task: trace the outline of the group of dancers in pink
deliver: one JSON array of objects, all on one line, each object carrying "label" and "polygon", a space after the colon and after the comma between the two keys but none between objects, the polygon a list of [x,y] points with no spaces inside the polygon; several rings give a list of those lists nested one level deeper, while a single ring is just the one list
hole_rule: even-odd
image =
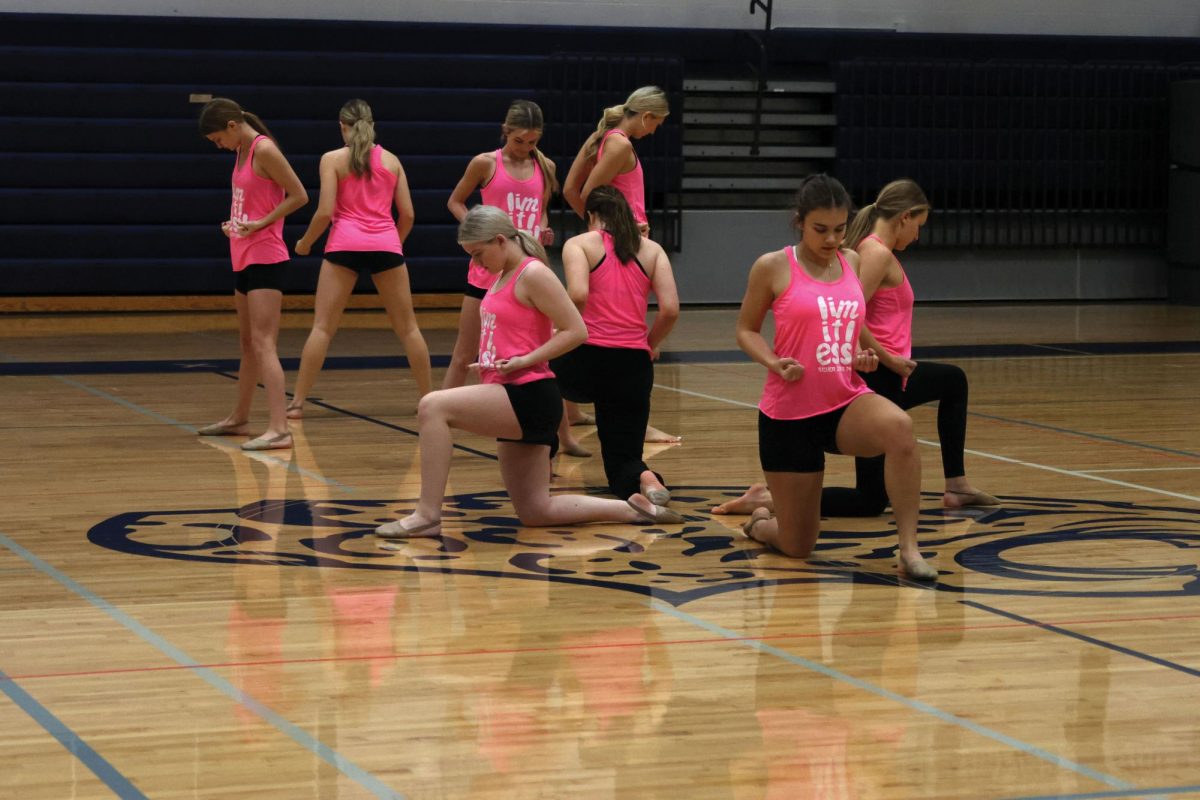
[{"label": "group of dancers in pink", "polygon": [[[248,451],[291,447],[288,419],[299,419],[359,273],[370,273],[405,350],[421,397],[418,408],[421,492],[413,512],[375,530],[384,539],[439,536],[455,429],[496,438],[502,480],[522,525],[557,526],[600,521],[637,524],[680,524],[666,482],[643,461],[643,440],[660,432],[648,425],[654,361],[678,317],[679,301],[670,261],[649,235],[641,167],[633,141],[653,133],[669,115],[666,96],[658,87],[643,87],[605,114],[581,147],[561,188],[565,201],[587,222],[587,231],[562,243],[565,286],[550,269],[545,247],[555,242],[546,211],[558,185],[554,164],[537,149],[544,127],[541,109],[530,101],[514,101],[501,128],[502,147],[473,157],[447,204],[459,223],[458,241],[470,259],[457,340],[441,389],[434,392],[428,350],[415,319],[402,245],[415,216],[400,159],[374,142],[372,111],[361,99],[348,102],[338,114],[344,146],[321,157],[319,207],[294,250],[305,256],[331,224],[316,293],[316,313],[289,405],[276,349],[287,249],[282,240],[283,217],[307,203],[306,191],[260,119],[228,99],[214,99],[201,111],[200,132],[219,147],[236,152],[231,216],[221,227],[230,240],[242,355],[237,401],[230,415],[197,431],[201,435],[250,435],[250,404],[258,381],[265,385],[270,416],[267,431],[241,444]],[[947,507],[998,503],[969,484],[963,468],[968,384],[958,367],[911,360],[912,289],[895,254],[916,240],[931,208],[919,187],[909,179],[891,183],[849,223],[851,200],[838,180],[819,174],[802,181],[793,214],[800,243],[760,256],[751,269],[735,332],[740,348],[769,371],[759,407],[759,454],[766,481],[712,510],[717,514],[751,514],[742,529],[747,537],[790,557],[807,558],[817,541],[821,516],[874,516],[890,504],[896,517],[901,570],[916,580],[935,580],[938,573],[920,554],[916,534],[922,473],[908,408],[937,399]],[[569,430],[572,403],[592,403],[608,488],[615,497],[551,494],[548,456],[578,446]],[[824,453],[855,455],[858,482],[853,489],[823,488]],[[776,333],[771,343],[760,333],[768,310],[774,315]],[[646,322],[651,293],[659,306],[651,327]],[[467,208],[477,190],[483,203]]]}]

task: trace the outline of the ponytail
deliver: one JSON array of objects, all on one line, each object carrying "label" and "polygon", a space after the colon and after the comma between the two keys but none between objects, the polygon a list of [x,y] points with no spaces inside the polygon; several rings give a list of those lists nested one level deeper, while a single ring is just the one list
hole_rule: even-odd
[{"label": "ponytail", "polygon": [[548,158],[542,153],[540,149],[534,148],[533,153],[542,172],[544,184],[549,187],[550,195],[557,194],[560,190],[559,183],[553,172]]},{"label": "ponytail", "polygon": [[858,211],[847,230],[844,246],[854,250],[872,232],[875,223],[879,216],[879,212],[874,202],[865,206]]},{"label": "ponytail", "polygon": [[649,113],[657,117],[665,117],[669,115],[669,106],[665,92],[657,86],[644,86],[633,91],[623,104],[606,108],[595,130],[585,142],[584,151],[585,159],[592,160],[599,150],[599,144],[605,133],[614,128],[624,119],[638,116],[644,113]]},{"label": "ponytail", "polygon": [[613,249],[621,263],[628,263],[635,258],[641,246],[641,235],[626,198],[620,191],[610,186],[601,186],[594,189],[587,197],[585,203],[585,214],[595,214],[613,239]]},{"label": "ponytail", "polygon": [[585,148],[585,157],[589,160],[595,158],[599,149],[599,144],[605,133],[616,127],[627,114],[625,104],[605,108],[595,130],[586,141]]},{"label": "ponytail", "polygon": [[347,146],[349,150],[349,170],[357,176],[369,176],[371,153],[375,144],[375,132],[372,112],[368,104],[360,99],[352,99],[343,106],[339,113],[339,121],[348,127]]},{"label": "ponytail", "polygon": [[274,141],[275,137],[271,133],[263,121],[255,114],[244,110],[233,100],[226,98],[212,98],[201,110],[199,120],[200,135],[204,136],[224,130],[230,121],[247,124],[255,131],[270,138]]},{"label": "ponytail", "polygon": [[530,234],[526,231],[522,230],[518,230],[514,228],[515,234],[514,238],[517,240],[521,248],[525,254],[548,264],[548,256],[546,251],[542,245]]},{"label": "ponytail", "polygon": [[918,214],[928,212],[932,207],[918,183],[910,179],[902,178],[889,183],[881,189],[875,201],[859,211],[847,231],[846,246],[855,248],[873,231],[875,223],[879,220],[890,221],[905,213]]}]

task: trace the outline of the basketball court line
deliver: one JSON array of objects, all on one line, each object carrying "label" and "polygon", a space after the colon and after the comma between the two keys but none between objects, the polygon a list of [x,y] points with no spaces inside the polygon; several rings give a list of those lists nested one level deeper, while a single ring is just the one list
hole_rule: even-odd
[{"label": "basketball court line", "polygon": [[[792,663],[846,682],[855,687],[902,703],[913,709],[933,716],[943,721],[956,724],[1016,749],[1119,789],[1131,789],[1132,785],[1112,776],[1097,771],[1016,739],[1000,732],[994,731],[920,701],[902,696],[849,675],[788,653],[765,643],[747,639],[730,630],[715,625],[657,601],[651,600],[650,605],[657,610],[719,635],[724,639],[741,642],[747,645],[781,658]],[[1021,461],[991,454],[967,450],[977,455],[1095,480],[1200,502],[1200,498],[1163,491],[1075,472]],[[135,410],[163,420],[178,427],[188,428],[182,424],[122,399],[64,378],[59,377],[63,382],[76,385],[80,388]],[[686,390],[655,384],[656,388],[679,392],[729,404],[754,408],[752,404]],[[28,553],[30,563],[40,563],[50,570],[55,569],[39,559],[35,562],[31,560],[38,558],[22,548],[18,551],[19,546],[0,533],[0,543],[25,557],[22,553]],[[191,666],[196,673],[208,680],[204,673],[212,673],[180,652],[183,657],[174,659],[179,663]],[[307,734],[285,719],[278,717],[279,722],[307,738]],[[333,765],[343,770],[341,757],[334,753],[332,758],[322,755]],[[329,749],[317,740],[312,740],[305,746],[317,753],[317,748]],[[266,714],[275,715],[271,710],[260,705],[251,709],[267,718]],[[230,685],[226,684],[232,693],[230,696],[238,700],[241,693]],[[124,624],[127,624],[115,615],[123,613],[112,606],[111,616]],[[269,720],[282,730],[295,738],[292,730],[287,730],[275,721]],[[368,773],[362,773],[366,779],[377,780]],[[930,446],[939,446],[935,443],[918,440]],[[134,626],[141,626],[136,621],[126,618]],[[72,580],[63,574],[60,582]],[[80,588],[79,595],[86,597],[83,593],[88,590]],[[161,640],[167,648],[173,647],[164,640]],[[148,634],[157,638],[156,634],[146,629]],[[214,679],[224,682],[221,678],[213,674]],[[347,766],[358,769],[348,762],[344,762]],[[396,795],[377,795],[385,797],[393,797]],[[126,625],[132,630],[138,631],[130,625]]]},{"label": "basketball court line", "polygon": [[[64,376],[56,375],[51,377],[67,385],[114,403],[130,410],[195,435],[197,428],[164,415],[99,389]],[[304,477],[321,482],[351,494],[356,490],[337,481],[306,469],[286,460],[275,457],[266,452],[256,451],[253,456],[261,459],[266,458]],[[212,445],[228,452],[249,455],[244,453],[239,446],[229,446],[220,441],[220,437],[206,437]]]},{"label": "basketball court line", "polygon": [[[405,799],[371,774],[227,681],[211,669],[202,665],[155,632],[27,550],[0,532],[0,544],[69,590],[100,610],[220,692],[249,710],[380,798],[399,800]],[[913,699],[760,641],[746,638],[731,630],[699,618],[656,600],[651,600],[648,605],[653,609],[716,635],[725,641],[740,643],[795,665],[845,683],[858,689],[895,702],[949,724],[953,724],[1029,755],[1118,789],[1130,789],[1134,786],[1117,778],[918,700]]]},{"label": "basketball court line", "polygon": [[[210,669],[225,669],[339,663],[379,662],[394,662],[435,658],[462,658],[545,653],[568,653],[598,651],[642,650],[651,648],[714,644],[729,641],[723,638],[682,639],[564,646],[459,650],[360,656],[341,656],[206,663],[198,665]],[[740,637],[745,641],[779,642],[825,639],[885,637],[900,634],[965,633],[985,631],[1022,629],[1030,625],[1026,622],[972,625],[934,626],[857,631],[839,631]],[[9,675],[7,679],[14,681],[29,681],[187,670],[192,666],[176,664],[151,667],[130,667],[106,669]],[[1106,618],[1098,619],[1064,620],[1045,624],[1050,626],[1123,624],[1140,622],[1193,621],[1200,618],[1198,614]]]},{"label": "basketball court line", "polygon": [[1075,639],[1160,666],[1177,671],[1192,677],[1200,677],[1200,670],[1113,643],[1064,628],[1058,625],[1041,621],[971,600],[959,600],[961,604],[1038,628],[1053,633]]},{"label": "basketball court line", "polygon": [[1108,774],[1050,752],[1041,748],[918,700],[908,697],[814,661],[759,641],[745,639],[734,631],[704,620],[659,601],[651,601],[651,607],[662,613],[705,630],[805,669],[822,675],[899,704],[948,724],[952,724],[1054,765],[1115,788],[1125,790],[1134,788],[1132,784]]},{"label": "basketball court line", "polygon": [[91,747],[88,743],[20,686],[16,681],[0,669],[0,692],[5,695],[65,748],[122,800],[148,800],[147,796],[133,785],[131,781]]},{"label": "basketball court line", "polygon": [[357,783],[376,797],[385,800],[405,800],[404,796],[394,791],[376,777],[311,735],[306,731],[235,686],[211,669],[202,665],[173,644],[114,605],[46,562],[1,532],[0,544],[42,573],[104,613],[169,658],[185,667],[211,687],[264,720],[290,739]]},{"label": "basketball court line", "polygon": [[1190,786],[1158,787],[1144,789],[1109,791],[1082,794],[1025,796],[1009,798],[1005,800],[1101,800],[1108,798],[1148,797],[1154,800],[1167,795],[1200,792],[1200,785],[1192,785]]},{"label": "basketball court line", "polygon": [[[1002,462],[1123,487],[1200,503],[1200,497],[1146,486],[1104,477],[1080,471],[1065,469],[967,448],[964,453]],[[670,391],[723,403],[758,410],[756,404],[731,399],[656,383],[653,388]],[[919,443],[927,446],[940,448],[940,443],[918,438]],[[1152,449],[1162,449],[1131,442],[1122,442],[1118,440],[1109,440],[1119,443]],[[1198,458],[1200,454],[1194,454],[1183,451],[1172,451]],[[1065,429],[1058,429],[1065,433],[1076,433]],[[1033,427],[1048,427],[1034,424]],[[1078,434],[1087,438],[1087,434]],[[974,416],[976,412],[968,412]]]}]

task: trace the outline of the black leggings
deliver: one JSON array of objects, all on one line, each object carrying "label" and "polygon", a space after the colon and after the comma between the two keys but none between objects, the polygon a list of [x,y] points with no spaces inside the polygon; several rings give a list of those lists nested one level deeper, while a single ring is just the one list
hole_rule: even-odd
[{"label": "black leggings", "polygon": [[643,460],[643,446],[649,415],[654,376],[653,363],[646,350],[600,347],[585,344],[551,362],[564,397],[573,402],[594,402],[595,417],[603,464],[610,491],[622,499],[640,491],[640,475],[649,468]]},{"label": "black leggings", "polygon": [[[944,474],[946,479],[965,476],[963,456],[967,422],[968,384],[964,372],[957,366],[919,360],[903,391],[901,376],[883,367],[871,373],[860,373],[869,387],[905,410],[933,401],[939,401],[937,421]],[[882,513],[888,504],[884,474],[884,457],[855,458],[856,488],[829,487],[822,490],[821,515],[828,517],[851,517],[876,516]]]}]

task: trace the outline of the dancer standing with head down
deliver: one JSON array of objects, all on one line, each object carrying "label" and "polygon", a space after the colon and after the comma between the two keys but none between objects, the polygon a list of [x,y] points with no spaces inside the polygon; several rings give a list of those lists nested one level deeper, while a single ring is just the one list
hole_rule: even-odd
[{"label": "dancer standing with head down", "polygon": [[[537,149],[545,127],[541,107],[529,100],[516,100],[510,105],[501,128],[502,145],[499,149],[478,154],[470,162],[447,202],[448,209],[461,224],[468,212],[467,201],[478,188],[482,203],[506,211],[516,229],[527,233],[542,245],[552,245],[554,236],[547,219],[549,200],[558,187],[555,165]],[[479,304],[497,276],[472,260],[468,268],[468,286],[463,299],[458,335],[442,388],[462,386],[466,381],[468,365],[476,358],[480,329]]]},{"label": "dancer standing with head down", "polygon": [[[895,254],[918,240],[921,227],[927,223],[931,207],[922,189],[911,179],[900,179],[885,185],[874,202],[859,211],[847,232],[846,243],[860,254],[858,272],[867,304],[866,323],[861,342],[878,354],[880,369],[862,375],[869,388],[906,410],[933,401],[938,401],[937,423],[944,477],[943,506],[949,508],[998,505],[998,499],[973,487],[965,475],[964,458],[969,388],[965,374],[958,366],[912,359],[912,327],[914,294],[903,267]],[[827,487],[822,492],[821,515],[829,517],[878,516],[889,503],[885,482],[885,466],[881,457],[855,459],[856,487]],[[744,496],[716,507],[714,513],[750,513],[755,507],[772,507],[772,498],[765,484],[753,485]]]},{"label": "dancer standing with head down", "polygon": [[559,280],[545,264],[545,250],[528,232],[516,230],[507,212],[491,206],[476,206],[463,218],[457,238],[474,261],[497,277],[480,303],[481,329],[478,362],[482,384],[438,390],[422,398],[418,409],[422,482],[419,503],[410,515],[375,529],[380,537],[440,536],[443,499],[453,450],[452,427],[499,439],[497,449],[503,481],[521,523],[530,526],[566,525],[594,521],[645,523],[682,522],[682,517],[635,492],[625,501],[578,495],[550,495],[548,457],[557,443],[557,429],[562,413],[562,397],[547,361],[581,344],[587,338],[586,326]]},{"label": "dancer standing with head down", "polygon": [[[920,482],[920,460],[909,416],[891,402],[869,390],[856,370],[873,371],[879,363],[873,352],[858,347],[867,304],[854,269],[858,255],[841,251],[851,202],[840,182],[821,174],[804,179],[797,194],[794,222],[800,233],[800,244],[762,255],[752,267],[737,324],[737,341],[746,353],[769,370],[759,409],[759,455],[774,503],[775,516],[758,508],[743,528],[746,535],[789,556],[807,558],[820,533],[820,511],[825,452],[867,456],[885,454],[885,480],[893,505],[899,541],[898,560],[910,578],[936,580],[937,572],[922,558],[917,542]],[[776,333],[772,344],[760,333],[768,310],[774,314]]]},{"label": "dancer standing with head down", "polygon": [[[375,143],[374,119],[369,105],[361,99],[349,100],[339,112],[339,126],[345,146],[323,154],[319,167],[321,184],[319,204],[306,232],[296,244],[297,255],[308,255],[314,243],[332,222],[318,281],[313,328],[303,348],[293,399],[288,408],[288,418],[301,419],[304,402],[324,362],[330,344],[360,273],[369,274],[384,304],[390,323],[404,347],[419,394],[423,396],[433,389],[428,348],[417,325],[402,244],[414,225],[414,210],[404,170],[397,156]],[[398,216],[394,222],[390,211],[394,204]]]},{"label": "dancer standing with head down", "polygon": [[[633,91],[621,105],[605,108],[596,129],[584,142],[573,161],[563,186],[563,199],[586,221],[585,201],[596,187],[611,186],[624,196],[631,210],[641,235],[649,236],[649,223],[646,211],[644,173],[632,141],[653,134],[663,123],[670,112],[667,94],[658,86],[644,86]],[[678,443],[682,439],[648,425],[644,441],[667,443]],[[568,412],[573,424],[586,419],[569,403]]]},{"label": "dancer standing with head down", "polygon": [[227,98],[214,98],[203,107],[199,120],[200,133],[219,148],[235,151],[230,218],[220,226],[229,240],[235,280],[234,300],[238,318],[241,359],[238,375],[237,399],[233,411],[222,420],[198,429],[201,436],[249,435],[249,413],[259,380],[265,385],[270,422],[265,433],[242,444],[244,450],[290,449],[292,442],[287,422],[284,373],[276,351],[282,303],[283,272],[290,256],[282,238],[283,218],[308,202],[306,191],[261,119]]}]

